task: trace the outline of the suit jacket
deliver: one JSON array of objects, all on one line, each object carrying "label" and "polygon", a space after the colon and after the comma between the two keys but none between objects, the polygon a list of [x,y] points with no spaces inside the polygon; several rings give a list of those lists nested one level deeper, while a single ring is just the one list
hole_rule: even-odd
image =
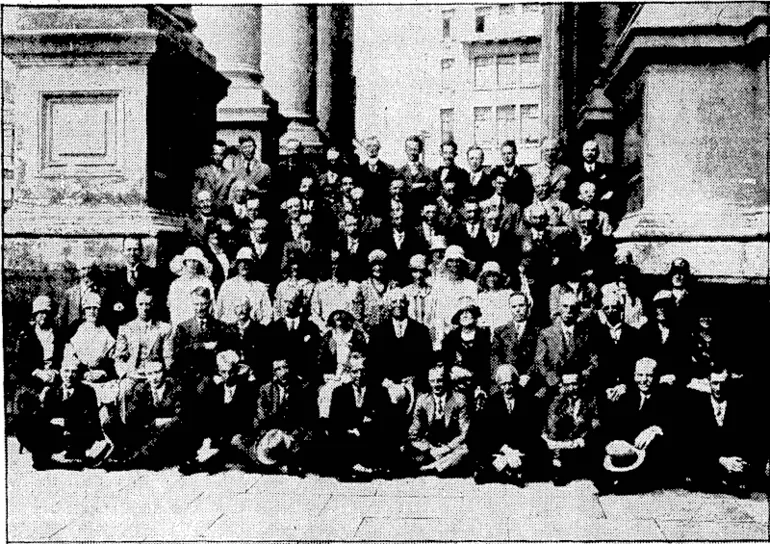
[{"label": "suit jacket", "polygon": [[[492,184],[493,177],[490,175],[491,167],[484,165],[477,175],[472,172],[468,172],[468,186],[467,195],[476,197],[480,201],[484,200],[490,197],[494,192]],[[475,185],[473,182],[475,178],[479,178]]]},{"label": "suit jacket", "polygon": [[217,222],[217,218],[215,214],[207,217],[202,216],[198,211],[190,217],[185,218],[183,229],[184,243],[187,245],[195,245],[201,247],[208,244],[208,233],[215,229]]},{"label": "suit jacket", "polygon": [[471,236],[468,231],[466,222],[461,218],[449,231],[448,235],[447,244],[451,245],[453,244],[461,246],[465,251],[465,256],[470,260],[479,265],[479,261],[482,257],[482,248],[485,243],[488,244],[485,233],[483,221],[479,220],[479,227],[476,236]]},{"label": "suit jacket", "polygon": [[410,164],[405,164],[396,171],[396,178],[404,179],[411,194],[414,194],[415,192],[424,193],[431,181],[431,177],[432,173],[431,169],[421,162],[418,162],[414,173]]},{"label": "suit jacket", "polygon": [[57,371],[60,367],[67,340],[63,331],[57,327],[53,327],[53,354],[49,361],[44,360],[44,349],[35,332],[34,326],[29,326],[20,331],[16,345],[16,351],[15,356],[9,357],[6,365],[7,373],[6,377],[34,387],[43,384],[31,375],[34,370],[53,369]]},{"label": "suit jacket", "polygon": [[273,237],[268,241],[264,252],[261,256],[257,253],[254,239],[249,234],[245,234],[245,237],[242,239],[243,247],[250,247],[254,252],[254,265],[252,266],[254,278],[274,288],[282,280],[282,271],[284,255],[284,246]]},{"label": "suit jacket", "polygon": [[195,182],[192,193],[192,200],[195,204],[199,192],[205,190],[211,192],[215,205],[219,206],[227,202],[232,172],[224,167],[220,169],[212,164],[196,169],[195,174]]},{"label": "suit jacket", "polygon": [[136,318],[137,314],[135,301],[137,294],[140,290],[148,288],[153,290],[155,307],[159,310],[166,308],[166,302],[165,297],[169,282],[164,281],[154,267],[140,262],[137,266],[137,276],[133,284],[129,276],[128,270],[125,265],[117,267],[108,279],[108,300],[111,308],[117,303],[123,304],[123,311],[114,312],[115,325],[122,325]]},{"label": "suit jacket", "polygon": [[[266,165],[255,158],[252,162],[249,173],[247,173],[245,159],[240,155],[232,172],[230,178],[228,185],[228,193],[231,186],[238,180],[245,182],[247,189],[247,193],[251,196],[265,198],[269,192],[272,173],[270,166]],[[229,201],[229,194],[226,194],[224,199]]]},{"label": "suit jacket", "polygon": [[374,437],[382,434],[382,427],[385,422],[388,407],[390,402],[386,390],[378,384],[367,383],[364,392],[362,406],[358,407],[355,402],[355,395],[353,383],[347,383],[339,386],[332,393],[329,416],[330,429],[333,435],[345,436],[348,430],[357,429],[363,434],[369,434]]},{"label": "suit jacket", "polygon": [[286,320],[282,319],[270,323],[266,329],[266,338],[270,339],[263,347],[270,354],[267,359],[273,360],[277,358],[284,357],[295,375],[300,377],[306,382],[315,384],[321,381],[317,361],[320,343],[320,331],[316,325],[303,316],[300,320],[297,330],[289,330]]},{"label": "suit jacket", "polygon": [[376,248],[381,249],[388,255],[388,264],[389,270],[393,278],[401,284],[410,280],[410,274],[408,268],[409,259],[423,248],[421,241],[414,229],[404,226],[403,230],[404,236],[400,249],[396,247],[393,228],[389,223],[385,223],[373,237],[372,245]]},{"label": "suit jacket", "polygon": [[357,251],[352,253],[349,249],[348,238],[345,233],[340,234],[336,240],[334,246],[336,250],[340,252],[341,258],[345,260],[349,269],[351,279],[358,282],[365,280],[369,275],[371,268],[368,262],[368,256],[370,252],[377,248],[380,243],[379,228],[376,232],[368,234],[363,233],[359,234]]},{"label": "suit jacket", "polygon": [[599,364],[596,370],[596,377],[597,395],[601,395],[602,390],[621,384],[625,384],[629,387],[633,387],[635,365],[642,350],[642,336],[639,330],[623,322],[620,326],[620,340],[616,342],[612,337],[608,326],[604,325],[597,328],[597,334],[595,338],[597,345],[598,358]]},{"label": "suit jacket", "polygon": [[171,330],[171,326],[167,322],[153,321],[146,323],[137,318],[119,328],[116,340],[116,346],[114,356],[116,370],[120,376],[139,369],[149,360],[158,360],[165,361],[169,355]]},{"label": "suit jacket", "polygon": [[543,162],[540,162],[529,169],[533,179],[545,179],[552,189],[553,193],[557,199],[561,199],[563,191],[571,184],[570,180],[571,170],[568,166],[561,164],[557,164],[550,166]]},{"label": "suit jacket", "polygon": [[[330,329],[322,336],[320,344],[319,353],[317,359],[319,376],[336,373],[337,367],[337,350],[333,335],[333,331]],[[365,333],[360,328],[354,327],[350,342],[351,350],[358,350],[367,353],[367,341]]]},{"label": "suit jacket", "polygon": [[[557,236],[564,235],[575,228],[574,220],[571,208],[564,202],[552,197],[543,202],[538,202],[537,205],[542,205],[547,211],[549,218],[549,229]],[[529,209],[537,204],[533,201],[524,211],[525,216],[529,215]]]},{"label": "suit jacket", "polygon": [[[216,371],[216,354],[224,350],[237,348],[237,344],[230,326],[212,317],[208,317],[206,330],[202,331],[197,318],[192,318],[177,324],[172,334],[170,343],[171,347],[169,352],[170,358],[167,362],[169,369],[175,376],[186,377],[196,376],[201,377],[214,375]],[[217,342],[216,350],[207,350],[204,345],[208,342]]]},{"label": "suit jacket", "polygon": [[277,206],[291,196],[298,192],[301,179],[308,177],[318,180],[318,173],[313,166],[301,158],[293,164],[286,160],[282,161],[273,169],[271,178],[279,181],[270,191],[269,199],[273,206]]},{"label": "suit jacket", "polygon": [[535,410],[532,400],[528,396],[518,393],[515,398],[513,411],[509,411],[502,391],[498,391],[489,397],[478,417],[474,422],[474,444],[477,449],[479,459],[486,464],[491,463],[491,456],[499,451],[504,444],[527,455],[533,454],[541,448],[540,428],[538,418],[533,417]]},{"label": "suit jacket", "polygon": [[422,451],[426,451],[433,446],[446,445],[454,449],[466,442],[470,425],[468,409],[465,397],[461,394],[456,392],[447,392],[443,418],[438,420],[435,416],[436,405],[432,393],[424,393],[418,396],[415,405],[412,423],[409,430],[409,437],[413,446]]},{"label": "suit jacket", "polygon": [[520,376],[529,375],[530,377],[538,371],[534,365],[539,331],[531,319],[526,322],[521,338],[517,336],[515,324],[511,322],[494,330],[491,349],[491,376],[493,376],[497,368],[503,364],[512,364]]},{"label": "suit jacket", "polygon": [[303,249],[301,240],[289,241],[284,244],[282,254],[282,267],[288,260],[291,254],[302,262],[302,270],[304,270],[308,279],[312,281],[317,281],[327,266],[329,255],[326,249],[321,246],[318,240],[311,240],[309,249],[306,253]]},{"label": "suit jacket", "polygon": [[515,278],[520,274],[518,269],[521,259],[521,241],[517,234],[512,230],[499,230],[498,241],[496,246],[492,248],[492,243],[486,229],[482,227],[480,236],[477,239],[474,253],[477,260],[479,270],[484,262],[494,261],[500,264],[502,272],[510,278]]},{"label": "suit jacket", "polygon": [[501,230],[516,232],[520,229],[522,218],[522,209],[514,202],[504,195],[500,199],[496,199],[493,195],[479,203],[482,208],[497,207],[500,217],[500,226]]},{"label": "suit jacket", "polygon": [[662,334],[656,320],[652,319],[640,329],[641,339],[641,347],[638,357],[649,357],[655,359],[658,363],[658,375],[662,376],[672,374],[684,385],[692,378],[690,369],[692,368],[690,348],[690,336],[687,331],[671,327],[667,338],[664,343]]},{"label": "suit jacket", "polygon": [[447,168],[442,165],[436,168],[433,172],[430,186],[428,188],[429,195],[439,195],[442,185],[442,174],[444,170],[448,170],[446,178],[455,181],[455,192],[461,200],[468,194],[470,182],[468,172],[455,164]]},{"label": "suit jacket", "polygon": [[534,195],[534,190],[532,184],[532,178],[529,172],[523,167],[518,165],[514,167],[512,175],[508,174],[503,165],[499,165],[492,168],[489,175],[493,179],[501,175],[507,179],[506,190],[506,197],[523,209],[531,203]]},{"label": "suit jacket", "polygon": [[96,395],[93,388],[83,383],[76,383],[73,387],[73,392],[65,401],[63,388],[61,384],[46,387],[41,394],[41,401],[37,415],[42,423],[46,425],[54,418],[61,418],[65,419],[64,430],[78,436],[82,443],[89,445],[103,437],[99,416],[99,409]]},{"label": "suit jacket", "polygon": [[612,165],[602,162],[596,161],[594,171],[590,173],[585,170],[585,166],[583,162],[574,165],[571,169],[568,184],[563,192],[564,200],[570,204],[577,204],[577,199],[580,185],[585,182],[591,182],[595,184],[596,188],[596,204],[600,206],[604,209],[604,205],[608,203],[607,201],[602,201],[601,198],[605,193],[611,190],[618,190],[614,187],[613,170]]},{"label": "suit jacket", "polygon": [[257,384],[263,384],[269,381],[272,375],[272,360],[266,356],[265,346],[274,341],[267,334],[267,327],[262,325],[256,321],[252,320],[242,331],[236,322],[230,325],[235,350],[240,354],[242,363],[250,368]]},{"label": "suit jacket", "polygon": [[390,211],[386,209],[389,199],[388,195],[390,182],[396,177],[396,172],[395,167],[378,159],[373,173],[367,161],[362,162],[355,173],[357,182],[365,191],[364,197],[367,202],[367,207],[369,211],[381,217],[386,216],[383,212]]},{"label": "suit jacket", "polygon": [[184,417],[183,391],[178,381],[171,378],[166,378],[163,396],[156,405],[149,381],[138,381],[127,393],[125,403],[125,417],[126,425],[130,427],[144,427],[151,424],[157,418],[173,418],[175,424],[183,423]]},{"label": "suit jacket", "polygon": [[[639,389],[635,386],[631,388],[615,402],[610,405],[606,419],[607,426],[606,431],[608,440],[624,440],[632,444],[640,432],[652,426],[658,426],[663,430],[665,442],[673,439],[677,430],[674,416],[677,412],[677,405],[681,405],[681,401],[677,402],[663,386],[653,387],[650,397],[640,410],[641,396]],[[661,437],[654,439],[658,441]]]},{"label": "suit jacket", "polygon": [[232,398],[229,403],[225,403],[225,383],[217,376],[205,382],[203,395],[200,402],[200,409],[197,414],[198,423],[205,436],[228,441],[234,436],[239,434],[248,436],[252,431],[254,418],[256,414],[255,400],[257,393],[255,383],[247,380],[244,375],[240,375],[234,379],[235,390]]},{"label": "suit jacket", "polygon": [[378,384],[387,378],[397,383],[409,377],[421,379],[426,375],[433,358],[432,342],[428,328],[414,320],[408,318],[403,337],[397,338],[392,319],[386,319],[371,330],[369,348],[369,373],[372,383]]},{"label": "suit jacket", "polygon": [[549,390],[554,391],[560,382],[560,374],[573,372],[581,374],[584,380],[590,380],[598,365],[598,355],[596,351],[595,334],[590,324],[582,322],[575,324],[573,331],[573,344],[572,348],[566,344],[561,325],[561,320],[559,317],[553,325],[542,330],[539,335],[535,357],[535,363],[541,375],[543,384],[540,393],[540,397]]},{"label": "suit jacket", "polygon": [[280,397],[279,386],[274,380],[262,385],[259,390],[257,404],[257,413],[253,423],[257,441],[270,429],[279,429],[292,436],[296,439],[302,439],[309,435],[318,416],[318,407],[312,390],[299,380],[292,380],[285,385],[283,400]]},{"label": "suit jacket", "polygon": [[599,416],[596,402],[592,395],[584,389],[576,392],[567,394],[560,392],[551,403],[548,409],[547,420],[544,431],[547,437],[552,440],[563,441],[582,439],[586,440],[599,426]]},{"label": "suit jacket", "polygon": [[490,329],[483,327],[477,327],[475,337],[472,343],[467,343],[462,340],[460,327],[455,327],[445,336],[442,343],[442,358],[445,364],[450,367],[457,364],[473,372],[473,383],[485,389],[489,389],[490,381],[489,364],[491,353]]}]

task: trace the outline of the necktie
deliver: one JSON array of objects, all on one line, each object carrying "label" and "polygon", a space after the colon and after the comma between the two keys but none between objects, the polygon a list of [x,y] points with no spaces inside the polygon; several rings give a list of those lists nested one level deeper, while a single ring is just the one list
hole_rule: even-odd
[{"label": "necktie", "polygon": [[439,397],[436,399],[436,403],[435,418],[438,420],[443,419],[444,415],[444,402],[443,398]]},{"label": "necktie", "polygon": [[199,320],[199,324],[200,332],[202,333],[206,333],[207,331],[207,322],[204,318],[204,320]]},{"label": "necktie", "polygon": [[74,392],[74,390],[70,388],[64,388],[63,391],[63,400],[67,400],[71,397]]},{"label": "necktie", "polygon": [[137,269],[133,267],[130,271],[129,276],[129,281],[130,285],[134,286],[136,284],[137,276]]},{"label": "necktie", "polygon": [[568,351],[572,351],[574,346],[573,339],[573,333],[568,330],[564,329],[565,343]]},{"label": "necktie", "polygon": [[716,410],[716,418],[718,426],[721,427],[723,426],[724,416],[724,405],[722,404],[718,404]]},{"label": "necktie", "polygon": [[251,161],[248,161],[246,164],[246,168],[245,168],[247,176],[251,174]]},{"label": "necktie", "polygon": [[641,412],[647,399],[647,395],[642,394],[639,408]]}]

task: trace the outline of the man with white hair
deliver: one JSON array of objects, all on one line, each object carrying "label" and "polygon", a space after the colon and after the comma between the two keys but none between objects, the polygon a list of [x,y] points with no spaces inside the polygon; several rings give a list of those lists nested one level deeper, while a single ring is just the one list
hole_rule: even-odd
[{"label": "man with white hair", "polygon": [[215,212],[215,199],[211,192],[207,190],[202,190],[197,193],[195,203],[195,212],[192,216],[185,219],[183,233],[186,245],[196,245],[202,247],[206,245],[208,240],[208,234],[215,229],[217,222],[217,216]]},{"label": "man with white hair", "polygon": [[357,184],[364,188],[370,202],[375,203],[375,207],[383,213],[385,211],[382,206],[386,205],[388,200],[388,192],[390,181],[396,177],[396,168],[379,158],[379,153],[381,149],[381,144],[379,140],[376,136],[369,136],[363,142],[366,153],[366,157],[354,174]]},{"label": "man with white hair", "polygon": [[477,438],[473,443],[477,464],[475,478],[476,483],[486,483],[492,481],[511,483],[522,486],[525,480],[525,473],[531,473],[532,467],[536,465],[538,454],[543,448],[539,440],[538,418],[532,416],[536,413],[529,395],[522,394],[517,371],[512,365],[502,364],[494,371],[494,379],[497,389],[486,401],[478,419],[478,429],[474,432]]},{"label": "man with white hair", "polygon": [[562,191],[569,185],[569,181],[571,174],[571,169],[567,166],[561,163],[561,145],[557,138],[549,137],[544,139],[541,145],[541,161],[530,169],[532,176],[533,183],[537,192],[537,182],[542,182],[546,184],[554,195],[556,199],[561,200]]},{"label": "man with white hair", "polygon": [[674,415],[678,411],[669,390],[658,384],[658,364],[653,358],[641,358],[636,362],[634,376],[635,387],[609,405],[604,433],[607,439],[605,451],[606,455],[602,476],[597,481],[601,493],[616,491],[624,486],[626,490],[640,490],[644,488],[658,488],[669,483],[671,474],[678,468],[675,448],[677,431]]}]

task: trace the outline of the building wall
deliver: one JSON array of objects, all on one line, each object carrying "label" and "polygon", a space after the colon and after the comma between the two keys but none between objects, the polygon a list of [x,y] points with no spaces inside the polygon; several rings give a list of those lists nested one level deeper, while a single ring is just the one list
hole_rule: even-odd
[{"label": "building wall", "polygon": [[357,86],[356,132],[359,139],[375,133],[383,143],[382,158],[397,165],[404,162],[403,141],[410,134],[421,134],[426,142],[425,162],[431,166],[438,165],[440,142],[450,136],[459,144],[458,163],[465,166],[465,150],[475,143],[486,151],[488,165],[499,163],[498,147],[503,140],[515,139],[519,146],[519,162],[527,165],[537,163],[540,135],[540,38],[542,18],[539,5],[504,4],[499,5],[389,6],[357,6],[355,14],[355,46],[354,69]]}]

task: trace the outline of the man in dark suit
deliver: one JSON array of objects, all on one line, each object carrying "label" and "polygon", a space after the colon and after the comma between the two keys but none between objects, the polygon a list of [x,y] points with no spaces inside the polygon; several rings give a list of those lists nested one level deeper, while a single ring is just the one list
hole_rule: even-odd
[{"label": "man in dark suit", "polygon": [[495,208],[500,216],[501,229],[515,233],[520,229],[522,218],[522,208],[508,197],[506,187],[509,182],[507,177],[501,174],[499,174],[491,180],[492,194],[486,199],[480,202],[481,207],[486,210]]},{"label": "man in dark suit", "polygon": [[520,393],[516,369],[511,365],[505,364],[497,367],[494,375],[497,391],[490,396],[479,416],[478,427],[472,432],[475,436],[474,445],[477,465],[475,477],[476,484],[494,481],[523,485],[526,471],[531,473],[532,467],[536,466],[538,454],[543,449],[541,444],[538,421],[533,415],[530,397]]},{"label": "man in dark suit", "polygon": [[467,152],[467,160],[470,171],[469,178],[468,194],[481,201],[486,199],[493,195],[492,179],[488,167],[484,166],[484,152],[479,146],[475,145],[469,148]]},{"label": "man in dark suit", "polygon": [[297,193],[300,183],[303,178],[310,177],[314,179],[318,179],[318,174],[315,168],[306,160],[302,143],[296,138],[286,139],[284,159],[273,169],[272,178],[281,181],[272,188],[270,197],[269,199],[273,206],[283,202],[292,195]]},{"label": "man in dark suit", "polygon": [[313,427],[318,416],[318,409],[315,396],[308,386],[293,373],[288,362],[282,358],[273,362],[273,379],[260,387],[257,402],[257,413],[253,423],[253,445],[250,449],[251,458],[258,463],[261,469],[270,471],[277,468],[278,472],[292,474],[303,474],[309,461],[308,450],[313,434]]},{"label": "man in dark suit", "polygon": [[469,451],[467,442],[470,425],[468,404],[464,395],[451,390],[447,385],[445,375],[445,367],[433,367],[428,374],[430,391],[422,394],[418,397],[415,406],[412,424],[409,431],[409,450],[414,461],[422,473],[446,473],[453,470],[459,470],[467,459]]},{"label": "man in dark suit", "polygon": [[371,383],[365,375],[365,358],[358,350],[350,353],[347,371],[351,377],[350,383],[340,385],[332,392],[329,416],[330,437],[338,454],[337,475],[344,479],[370,479],[377,470],[384,469],[393,444],[389,444],[384,440],[385,434],[381,431],[386,422],[385,415],[389,401],[385,389],[378,384]]},{"label": "man in dark suit", "polygon": [[[94,446],[104,444],[96,395],[93,389],[81,381],[85,367],[75,359],[64,359],[60,369],[61,382],[46,386],[40,396],[40,406],[34,417],[35,423],[28,428],[19,430],[18,437],[21,444],[32,453],[34,469],[42,470],[59,466],[80,467],[94,460]],[[100,453],[104,451],[105,446],[99,446]]]},{"label": "man in dark suit", "polygon": [[203,189],[196,196],[195,213],[190,217],[185,218],[183,229],[184,240],[186,245],[194,245],[200,247],[207,245],[208,241],[208,234],[217,228],[217,217],[214,207],[214,199],[212,193]]},{"label": "man in dark suit", "polygon": [[654,312],[653,319],[649,320],[640,330],[642,341],[640,355],[655,359],[659,366],[657,374],[662,382],[671,385],[686,386],[691,378],[690,372],[691,364],[691,338],[688,330],[676,326],[672,317],[676,311],[675,302],[669,292],[657,293],[653,300]]},{"label": "man in dark suit", "polygon": [[336,247],[340,254],[341,259],[349,265],[351,279],[360,282],[364,280],[368,275],[369,270],[368,257],[369,253],[374,249],[373,243],[378,234],[367,235],[362,232],[361,223],[359,216],[349,213],[344,215],[343,220],[343,231],[337,240]]},{"label": "man in dark suit", "polygon": [[634,377],[636,386],[609,406],[604,431],[607,456],[602,474],[595,482],[601,493],[606,493],[621,490],[629,491],[644,488],[657,488],[669,482],[671,475],[678,468],[674,447],[678,432],[677,423],[673,416],[677,411],[675,402],[667,389],[659,385],[657,378],[657,364],[653,359],[643,358],[636,362]]},{"label": "man in dark suit", "polygon": [[445,230],[439,221],[438,208],[436,202],[427,202],[422,204],[420,220],[415,228],[420,249],[417,253],[422,254],[427,254],[435,236],[445,236]]},{"label": "man in dark suit", "polygon": [[507,140],[502,143],[500,148],[502,164],[494,167],[490,172],[490,176],[494,179],[501,175],[507,179],[506,190],[506,198],[518,205],[522,210],[531,203],[534,195],[534,190],[532,186],[532,177],[524,167],[516,165],[517,147],[514,140]]},{"label": "man in dark suit", "polygon": [[481,252],[485,235],[481,218],[481,209],[477,200],[473,197],[468,197],[464,199],[461,210],[461,220],[449,231],[447,243],[454,245],[460,245],[465,251],[465,255],[473,262],[478,263],[482,257]]},{"label": "man in dark suit", "polygon": [[476,242],[478,245],[475,251],[475,256],[479,263],[494,261],[500,265],[502,272],[515,281],[518,276],[518,268],[521,258],[521,242],[514,230],[501,228],[503,219],[497,207],[489,207],[484,209],[483,226],[481,236]]},{"label": "man in dark suit", "polygon": [[300,378],[307,383],[318,384],[322,382],[320,371],[317,367],[316,360],[320,345],[320,332],[317,326],[307,318],[307,314],[304,310],[306,303],[305,296],[301,290],[297,290],[293,296],[289,296],[284,299],[282,311],[283,319],[274,321],[269,324],[266,331],[266,336],[271,341],[264,346],[268,352],[270,360],[286,360],[291,370],[291,374]]},{"label": "man in dark suit", "polygon": [[427,188],[431,181],[432,172],[421,160],[424,144],[420,136],[414,135],[407,138],[405,142],[405,152],[407,156],[407,162],[396,172],[396,176],[405,181],[408,193],[418,206],[425,202]]},{"label": "man in dark suit", "polygon": [[534,364],[538,338],[538,328],[530,318],[530,300],[524,293],[514,292],[510,297],[509,302],[513,317],[512,321],[494,331],[492,344],[491,371],[492,376],[498,367],[504,364],[511,365],[515,370],[521,387],[531,395],[531,387],[527,387],[535,376],[533,384],[537,383],[538,371]]},{"label": "man in dark suit", "polygon": [[544,326],[551,322],[549,307],[550,290],[556,279],[555,268],[559,261],[561,253],[558,239],[548,227],[548,215],[544,207],[529,207],[529,211],[524,213],[524,220],[520,233],[522,263],[526,263],[524,267],[526,277],[531,280],[530,291],[535,309],[533,317],[538,325]]},{"label": "man in dark suit", "polygon": [[758,456],[758,442],[751,422],[757,413],[748,401],[731,388],[730,376],[727,370],[713,368],[709,376],[710,393],[690,392],[682,446],[684,455],[688,460],[686,471],[694,486],[708,492],[725,492],[747,497],[761,477],[764,467]]},{"label": "man in dark suit", "polygon": [[365,190],[367,200],[371,205],[369,210],[381,217],[386,216],[387,210],[388,195],[390,183],[396,176],[395,168],[378,157],[381,145],[377,137],[371,135],[363,142],[367,155],[366,160],[361,163],[355,174],[355,182]]},{"label": "man in dark suit", "polygon": [[396,203],[389,213],[390,220],[385,223],[378,233],[373,236],[372,247],[383,250],[388,256],[388,265],[391,272],[391,279],[395,280],[399,285],[406,285],[409,281],[408,262],[412,255],[420,250],[420,242],[414,230],[407,227],[405,221],[403,204]]},{"label": "man in dark suit", "polygon": [[185,424],[191,423],[185,420],[183,392],[177,381],[169,377],[162,361],[156,359],[147,362],[143,368],[143,379],[133,383],[133,387],[127,392],[124,403],[124,413],[125,425],[118,429],[117,436],[113,440],[118,448],[110,458],[107,467],[142,468],[159,469],[179,464],[193,455],[195,444],[188,440],[191,434]]},{"label": "man in dark suit", "polygon": [[225,166],[224,162],[227,156],[227,144],[222,140],[217,140],[212,147],[211,163],[195,170],[195,182],[192,194],[192,205],[194,206],[198,195],[200,191],[207,191],[212,195],[217,206],[220,206],[227,201],[227,194],[232,174],[230,170]]},{"label": "man in dark suit", "polygon": [[194,397],[198,394],[198,387],[204,380],[213,376],[216,372],[216,354],[233,347],[235,341],[231,327],[225,323],[214,318],[211,313],[212,295],[207,287],[198,287],[191,294],[196,316],[177,324],[171,336],[168,365],[172,376],[179,379],[181,385],[186,393]]},{"label": "man in dark suit", "polygon": [[538,380],[540,387],[536,395],[550,403],[558,390],[561,375],[565,373],[578,373],[586,383],[590,381],[598,365],[598,356],[596,351],[595,332],[590,321],[578,321],[580,310],[578,298],[574,293],[563,293],[560,303],[560,314],[553,324],[540,332],[535,355],[535,364],[540,374]]},{"label": "man in dark suit", "polygon": [[271,176],[272,172],[269,166],[263,163],[255,156],[256,146],[254,139],[251,135],[244,135],[239,137],[240,154],[237,158],[231,175],[230,186],[237,181],[241,181],[245,184],[247,195],[262,198],[266,197],[270,188]]},{"label": "man in dark suit", "polygon": [[584,182],[591,182],[596,185],[597,207],[608,214],[615,224],[625,212],[625,201],[623,192],[614,177],[612,166],[599,160],[600,156],[599,144],[592,138],[584,143],[582,149],[582,162],[571,169],[569,184],[564,194],[564,198],[567,203],[574,206],[577,202],[577,196],[580,185]]},{"label": "man in dark suit", "polygon": [[610,401],[614,401],[627,392],[628,387],[632,384],[635,364],[642,347],[642,339],[639,330],[627,324],[624,319],[624,302],[620,295],[613,293],[607,293],[602,299],[602,307],[599,314],[601,325],[597,329],[596,338],[599,364],[596,370],[595,381],[595,392],[598,398],[605,397]]},{"label": "man in dark suit", "polygon": [[232,348],[239,356],[240,362],[249,372],[250,378],[254,380],[257,386],[261,385],[269,381],[271,376],[270,358],[266,357],[264,346],[269,343],[266,331],[266,326],[252,318],[252,304],[248,297],[244,296],[240,301],[236,302],[233,311],[237,320],[231,324]]},{"label": "man in dark suit", "polygon": [[107,291],[107,296],[112,307],[112,313],[115,327],[122,325],[136,318],[137,312],[135,303],[138,292],[143,289],[151,289],[155,296],[155,307],[159,309],[166,308],[165,295],[168,286],[165,281],[161,281],[155,268],[143,263],[143,256],[144,250],[141,238],[135,237],[128,237],[123,239],[123,255],[125,264],[116,268],[111,277]]},{"label": "man in dark suit", "polygon": [[457,144],[452,140],[447,140],[442,143],[440,147],[442,163],[433,173],[431,183],[428,189],[429,195],[436,195],[440,192],[443,183],[447,180],[454,182],[455,186],[455,191],[460,198],[467,196],[469,187],[469,176],[467,171],[459,167],[454,163],[457,155]]},{"label": "man in dark suit", "polygon": [[298,239],[289,241],[284,244],[282,260],[281,259],[282,267],[293,258],[301,261],[301,269],[305,271],[311,281],[315,281],[319,278],[328,254],[328,241],[324,239],[315,232],[314,227],[314,219],[312,215],[303,213],[300,217],[300,234]]},{"label": "man in dark suit", "polygon": [[244,247],[249,247],[253,250],[254,258],[253,274],[254,278],[271,287],[271,291],[281,280],[281,274],[283,254],[283,247],[280,242],[276,240],[275,236],[271,236],[272,232],[268,218],[258,218],[251,222],[251,227],[244,242]]}]

